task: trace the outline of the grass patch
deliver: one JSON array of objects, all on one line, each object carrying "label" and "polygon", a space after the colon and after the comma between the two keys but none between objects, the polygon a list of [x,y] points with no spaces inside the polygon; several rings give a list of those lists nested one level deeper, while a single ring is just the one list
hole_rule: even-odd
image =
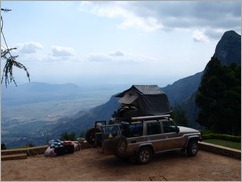
[{"label": "grass patch", "polygon": [[204,139],[203,142],[205,142],[218,145],[231,148],[239,150],[241,150],[241,143],[239,142],[228,141],[219,139]]}]

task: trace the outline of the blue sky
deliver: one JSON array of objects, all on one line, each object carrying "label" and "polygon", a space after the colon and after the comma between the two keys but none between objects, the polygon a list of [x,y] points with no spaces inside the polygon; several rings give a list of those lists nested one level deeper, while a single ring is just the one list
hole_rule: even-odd
[{"label": "blue sky", "polygon": [[[12,54],[19,55],[18,60],[28,68],[32,82],[65,83],[90,84],[156,84],[160,86],[165,86],[177,80],[194,74],[203,70],[215,51],[215,46],[225,31],[234,30],[241,35],[241,1],[155,1],[151,2],[147,1],[110,1],[106,2],[92,1],[2,1],[1,7],[12,9],[11,13],[2,13],[4,24],[3,30],[9,46],[19,48]],[[28,82],[24,72],[15,68],[15,77],[18,84]]]}]

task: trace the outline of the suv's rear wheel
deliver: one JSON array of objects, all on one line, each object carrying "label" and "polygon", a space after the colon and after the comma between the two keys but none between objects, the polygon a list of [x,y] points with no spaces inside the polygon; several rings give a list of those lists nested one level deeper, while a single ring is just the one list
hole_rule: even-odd
[{"label": "suv's rear wheel", "polygon": [[85,136],[86,141],[90,144],[94,146],[95,144],[95,135],[97,132],[101,132],[101,130],[97,128],[92,128],[88,130]]},{"label": "suv's rear wheel", "polygon": [[138,152],[137,155],[137,162],[140,164],[146,164],[151,160],[152,156],[152,151],[150,147],[141,147]]},{"label": "suv's rear wheel", "polygon": [[116,144],[115,149],[115,155],[120,156],[122,156],[124,153],[125,155],[125,153],[127,149],[127,141],[125,137],[123,136],[116,136],[114,139],[114,143]]},{"label": "suv's rear wheel", "polygon": [[195,156],[197,154],[198,150],[198,141],[195,139],[191,140],[190,140],[187,147],[187,155],[193,157],[191,156]]}]

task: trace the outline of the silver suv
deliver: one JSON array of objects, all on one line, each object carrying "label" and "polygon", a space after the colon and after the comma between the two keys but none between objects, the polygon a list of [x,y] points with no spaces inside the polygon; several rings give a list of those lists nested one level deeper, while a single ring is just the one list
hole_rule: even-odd
[{"label": "silver suv", "polygon": [[105,154],[112,154],[117,156],[121,158],[135,157],[136,161],[140,164],[145,164],[149,162],[153,154],[169,151],[179,150],[183,150],[187,152],[188,156],[195,156],[198,151],[198,141],[202,140],[201,133],[197,130],[190,128],[179,126],[178,127],[169,115],[157,115],[159,116],[154,116],[134,117],[128,122],[123,121],[118,124],[106,125],[101,125],[102,139],[102,152]]}]

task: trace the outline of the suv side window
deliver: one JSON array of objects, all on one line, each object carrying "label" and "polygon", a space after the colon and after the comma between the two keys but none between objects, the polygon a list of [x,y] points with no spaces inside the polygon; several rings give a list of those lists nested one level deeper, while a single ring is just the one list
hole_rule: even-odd
[{"label": "suv side window", "polygon": [[158,122],[153,122],[147,123],[147,135],[161,134],[159,133],[161,133],[161,129],[160,122],[156,121]]},{"label": "suv side window", "polygon": [[143,125],[140,121],[140,123],[124,124],[122,126],[122,135],[124,135],[126,137],[137,137],[142,135],[143,131]]},{"label": "suv side window", "polygon": [[175,132],[176,132],[177,126],[171,121],[163,121],[163,129],[164,133]]}]

